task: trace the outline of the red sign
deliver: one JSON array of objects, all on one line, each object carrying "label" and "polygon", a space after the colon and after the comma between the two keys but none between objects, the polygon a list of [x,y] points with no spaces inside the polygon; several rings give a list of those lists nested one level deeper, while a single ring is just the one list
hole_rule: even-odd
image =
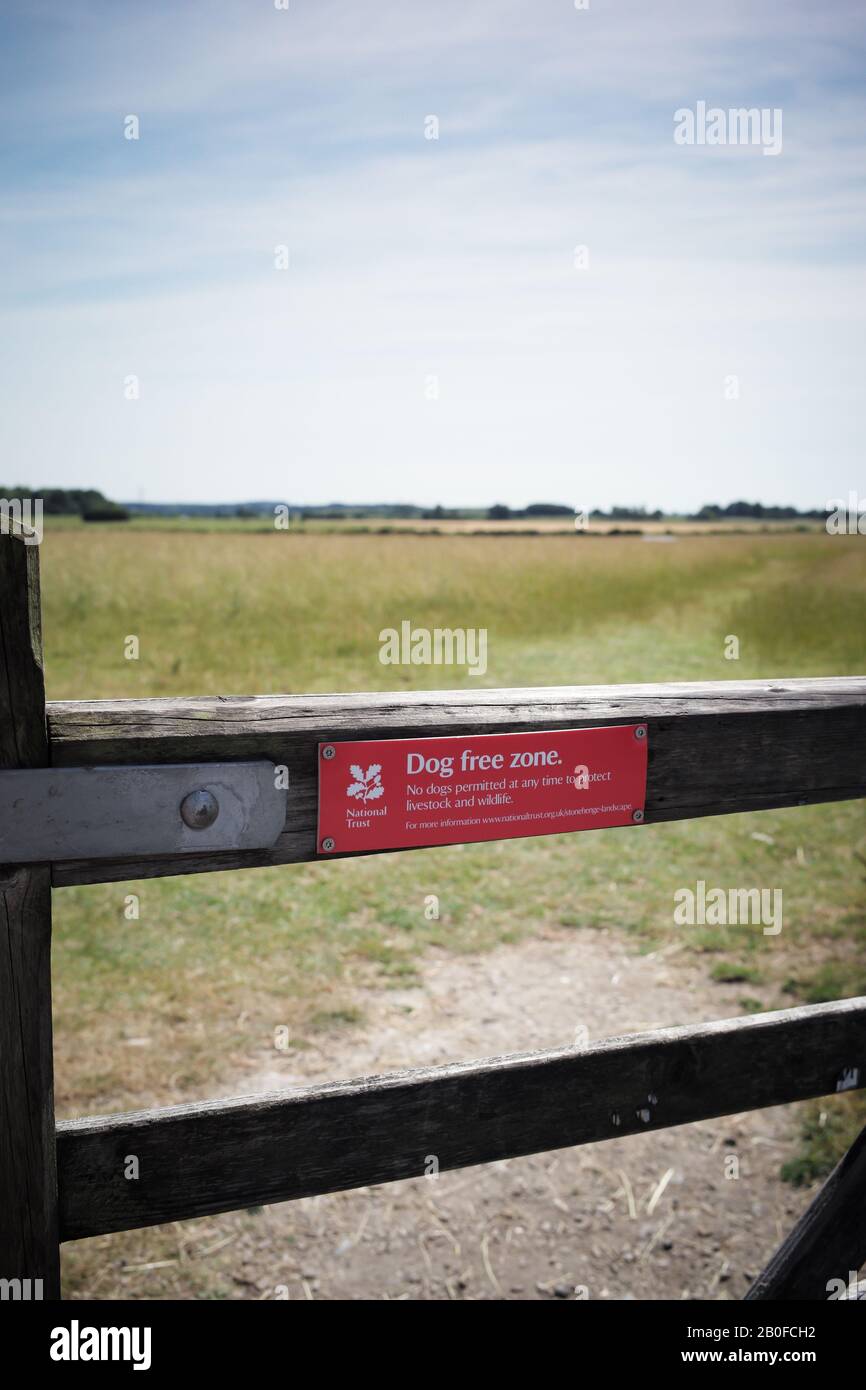
[{"label": "red sign", "polygon": [[381,850],[503,839],[624,825],[643,820],[647,766],[646,725],[621,725],[572,730],[429,738],[339,742],[319,745],[318,852],[323,853]]}]

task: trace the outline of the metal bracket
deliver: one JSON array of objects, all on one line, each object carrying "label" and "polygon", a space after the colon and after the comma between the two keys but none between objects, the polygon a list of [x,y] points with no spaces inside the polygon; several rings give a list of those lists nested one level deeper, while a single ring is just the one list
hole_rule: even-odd
[{"label": "metal bracket", "polygon": [[0,772],[0,864],[189,853],[206,851],[258,849],[272,846],[285,826],[288,793],[273,762],[250,762],[7,770]]}]

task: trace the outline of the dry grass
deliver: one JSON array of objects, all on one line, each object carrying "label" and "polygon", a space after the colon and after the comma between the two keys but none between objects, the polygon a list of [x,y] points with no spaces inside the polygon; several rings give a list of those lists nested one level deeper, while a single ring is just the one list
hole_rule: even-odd
[{"label": "dry grass", "polygon": [[[866,596],[866,548],[859,537],[798,536],[685,538],[668,545],[649,545],[636,538],[321,535],[95,531],[81,528],[50,533],[43,546],[45,635],[49,694],[55,698],[165,694],[226,694],[451,686],[474,682],[466,673],[442,667],[389,667],[379,664],[379,631],[408,619],[418,626],[485,627],[489,634],[489,668],[483,682],[489,686],[845,673],[861,664]],[[731,632],[740,637],[740,661],[723,660],[724,637]],[[140,660],[124,660],[124,639],[132,633],[140,639]]]}]

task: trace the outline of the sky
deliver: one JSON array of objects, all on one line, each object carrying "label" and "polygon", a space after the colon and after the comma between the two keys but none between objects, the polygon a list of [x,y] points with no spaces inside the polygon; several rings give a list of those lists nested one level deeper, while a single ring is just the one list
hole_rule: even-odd
[{"label": "sky", "polygon": [[[98,488],[119,501],[415,502],[450,506],[555,501],[579,508],[642,504],[677,511],[739,498],[814,507],[865,489],[866,9],[861,0],[713,0],[469,0],[284,0],[74,0],[4,0],[0,13],[0,378],[0,482]],[[765,154],[766,144],[677,143],[677,111],[745,108],[777,112],[782,149]]]}]

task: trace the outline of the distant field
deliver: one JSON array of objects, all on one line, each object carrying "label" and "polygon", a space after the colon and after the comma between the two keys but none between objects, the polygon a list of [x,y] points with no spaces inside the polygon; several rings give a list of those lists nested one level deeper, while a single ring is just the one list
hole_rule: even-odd
[{"label": "distant field", "polygon": [[[243,1077],[274,1059],[274,1027],[288,1025],[294,1048],[312,1047],[321,1029],[341,1026],[352,982],[377,978],[384,986],[411,978],[418,953],[429,946],[475,951],[560,923],[579,932],[609,925],[630,933],[639,949],[681,948],[702,957],[711,978],[740,980],[743,1010],[866,992],[866,823],[861,802],[649,827],[434,850],[333,863],[60,890],[55,896],[55,992],[58,1110],[64,1116],[243,1090]],[[378,632],[408,619],[416,626],[487,627],[489,635],[488,686],[845,674],[863,670],[866,623],[866,541],[823,534],[684,537],[663,545],[629,538],[519,537],[196,533],[93,526],[50,529],[42,548],[46,668],[49,697],[72,698],[471,686],[464,670],[380,666]],[[684,929],[672,925],[673,892],[700,879],[717,886],[778,886],[784,891],[784,931],[776,938],[749,927]],[[86,1247],[72,1247],[67,1264],[69,1279],[91,1287]],[[440,896],[441,920],[425,920],[424,896]],[[124,898],[140,896],[140,921],[124,919]],[[723,659],[728,635],[740,638],[740,661]],[[128,635],[140,638],[140,660],[123,659]],[[857,1110],[849,1100],[831,1114]]]},{"label": "distant field", "polygon": [[[408,619],[416,625],[485,627],[489,634],[489,668],[482,682],[490,686],[844,673],[862,668],[866,603],[866,547],[861,537],[816,535],[687,537],[653,545],[636,538],[354,535],[281,532],[217,535],[93,525],[49,531],[43,546],[47,679],[53,697],[105,696],[446,687],[478,679],[444,667],[387,667],[378,662],[378,632]],[[124,660],[124,638],[132,633],[140,638],[140,660]],[[739,636],[740,660],[724,660],[724,637]]]},{"label": "distant field", "polygon": [[[365,517],[302,519],[294,510],[290,517],[289,530],[304,534],[387,534],[391,533],[443,535],[575,535],[574,520],[569,517],[516,518],[499,521],[477,518],[412,519]],[[735,521],[697,521],[673,518],[660,520],[590,521],[580,532],[589,537],[623,533],[652,535],[703,535],[776,534],[825,531],[823,522],[808,520],[769,521],[745,519]],[[50,516],[45,518],[45,527],[55,530],[73,529],[104,530],[264,534],[274,532],[274,520],[268,516],[233,517],[134,515],[126,522],[84,523],[79,516]]]}]

